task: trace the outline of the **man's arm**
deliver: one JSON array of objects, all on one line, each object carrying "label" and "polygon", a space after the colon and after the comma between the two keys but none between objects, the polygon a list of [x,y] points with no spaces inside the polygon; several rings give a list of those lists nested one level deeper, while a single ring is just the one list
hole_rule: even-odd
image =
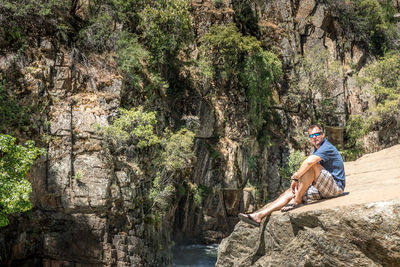
[{"label": "man's arm", "polygon": [[297,171],[293,174],[292,179],[298,179],[305,173],[315,164],[321,161],[323,159],[320,157],[315,155],[311,155],[305,159]]},{"label": "man's arm", "polygon": [[295,189],[297,186],[297,182],[300,177],[305,173],[315,164],[321,161],[323,159],[318,156],[314,155],[311,155],[305,159],[297,171],[292,175],[291,179],[293,180],[291,184],[291,188],[293,193],[295,193]]}]

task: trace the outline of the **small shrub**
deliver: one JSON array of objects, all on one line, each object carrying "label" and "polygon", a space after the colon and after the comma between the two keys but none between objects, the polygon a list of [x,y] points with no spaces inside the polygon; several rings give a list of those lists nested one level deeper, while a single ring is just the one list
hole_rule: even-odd
[{"label": "small shrub", "polygon": [[207,187],[203,185],[194,185],[192,188],[193,202],[195,205],[196,206],[201,207],[201,205],[205,197],[211,193],[212,193],[212,189]]},{"label": "small shrub", "polygon": [[253,122],[257,128],[261,127],[265,122],[263,119],[265,112],[273,101],[272,98],[271,84],[279,78],[282,72],[282,66],[280,61],[274,53],[261,50],[246,58],[244,67],[240,74],[242,86],[247,87],[250,105],[250,114]]},{"label": "small shrub", "polygon": [[8,223],[7,214],[26,211],[32,208],[32,205],[29,199],[30,194],[32,190],[30,182],[25,178],[28,172],[35,159],[41,155],[45,155],[45,151],[34,146],[34,141],[26,141],[25,146],[17,145],[16,143],[16,139],[8,135],[0,135],[0,227],[6,226]]},{"label": "small shrub", "polygon": [[385,0],[381,1],[377,0],[353,0],[349,1],[345,0],[328,0],[330,10],[341,26],[344,34],[349,38],[358,42],[362,42],[368,45],[373,55],[381,56],[388,50],[398,47],[398,34],[396,31],[396,23],[393,16],[396,11],[391,0]]},{"label": "small shrub", "polygon": [[175,188],[174,186],[170,184],[166,185],[163,184],[162,181],[160,173],[159,174],[158,172],[156,177],[153,181],[153,185],[151,189],[150,188],[149,199],[151,200],[152,204],[152,208],[153,212],[158,213],[158,215],[163,215],[167,211],[169,207],[172,202],[175,195]]},{"label": "small shrub", "polygon": [[108,13],[104,12],[103,13],[91,19],[88,26],[80,30],[78,42],[80,47],[86,50],[96,52],[101,52],[113,49],[117,40],[118,35],[116,31],[114,31],[114,20]]},{"label": "small shrub", "polygon": [[[123,24],[125,29],[130,32],[135,32],[140,24],[141,20],[140,13],[148,2],[151,2],[148,0],[109,0],[116,14],[115,15],[116,19]],[[99,0],[97,1],[103,1]]]},{"label": "small shrub", "polygon": [[55,11],[64,9],[66,10],[69,1],[63,0],[28,0],[22,1],[6,0],[2,0],[0,3],[0,7],[4,7],[6,9],[10,10],[17,16],[39,15],[42,16],[54,15]]},{"label": "small shrub", "polygon": [[77,179],[75,180],[79,181],[83,178],[83,174],[82,171],[79,170],[75,172],[74,179]]},{"label": "small shrub", "polygon": [[251,171],[255,171],[257,167],[257,158],[254,156],[249,156],[247,160],[249,170]]},{"label": "small shrub", "polygon": [[358,76],[358,81],[360,86],[370,85],[372,89],[372,93],[375,97],[377,104],[376,108],[369,109],[373,122],[385,121],[388,117],[399,116],[398,108],[400,104],[400,82],[398,78],[400,74],[400,52],[387,52],[385,56],[371,63],[365,67],[365,71],[363,75]]},{"label": "small shrub", "polygon": [[27,44],[26,35],[23,28],[17,26],[15,22],[14,23],[10,23],[9,27],[6,27],[5,32],[5,38],[8,43],[9,48],[15,51],[23,50]]},{"label": "small shrub", "polygon": [[255,37],[244,36],[239,32],[234,24],[230,24],[227,26],[217,25],[213,25],[210,29],[208,33],[204,34],[200,40],[201,43],[200,50],[204,59],[208,59],[207,61],[213,72],[213,76],[221,75],[227,79],[228,79],[233,75],[237,75],[240,68],[240,65],[244,60],[247,55],[257,52],[261,50],[260,43]]},{"label": "small shrub", "polygon": [[130,141],[136,143],[137,147],[140,148],[148,147],[159,143],[159,138],[154,132],[154,127],[157,122],[155,112],[145,112],[142,107],[139,107],[128,110],[121,108],[120,111],[121,116],[115,120],[111,125],[99,128],[101,132],[108,140],[114,140],[118,142],[126,142]]},{"label": "small shrub", "polygon": [[190,167],[195,157],[192,147],[195,133],[186,129],[182,129],[175,133],[171,133],[170,131],[165,132],[165,137],[161,140],[161,144],[163,147],[161,154],[161,160],[162,164],[166,169],[168,171],[175,171],[184,169]]},{"label": "small shrub", "polygon": [[280,176],[286,179],[290,179],[294,172],[295,173],[301,165],[303,161],[307,158],[305,154],[303,152],[296,150],[290,154],[288,159],[286,163],[283,167],[280,168]]},{"label": "small shrub", "polygon": [[364,152],[362,141],[362,137],[368,132],[369,126],[368,122],[360,115],[353,115],[346,121],[346,140],[345,144],[344,149],[340,151],[343,157],[346,161],[354,160],[361,156]]},{"label": "small shrub", "polygon": [[364,92],[370,93],[375,99],[376,105],[368,107],[368,109],[360,115],[351,117],[347,123],[346,132],[348,136],[348,145],[344,148],[355,155],[350,157],[352,160],[362,154],[361,138],[368,133],[368,130],[376,130],[379,132],[384,132],[377,141],[386,145],[395,144],[399,141],[397,132],[399,131],[398,120],[400,114],[399,110],[400,106],[400,82],[398,78],[400,74],[400,52],[389,52],[383,57],[370,63],[364,68],[364,73],[357,75],[358,85],[370,89],[364,89]]},{"label": "small shrub", "polygon": [[176,56],[186,43],[192,40],[193,36],[191,30],[191,19],[189,11],[190,5],[190,1],[186,0],[157,0],[155,1],[149,1],[140,14],[141,19],[140,24],[140,28],[142,31],[142,36],[147,48],[150,52],[150,60],[155,68],[159,68],[158,64],[164,63],[166,56]]},{"label": "small shrub", "polygon": [[292,106],[292,110],[296,108],[294,106],[302,105],[305,112],[315,121],[321,121],[325,124],[332,125],[337,119],[335,114],[342,112],[341,110],[337,110],[340,105],[336,94],[338,85],[342,82],[343,70],[339,62],[330,60],[328,51],[326,49],[314,48],[299,59],[299,63],[295,69],[295,75],[290,83],[289,98],[286,104],[288,106]]},{"label": "small shrub", "polygon": [[138,87],[142,81],[141,77],[143,70],[143,65],[148,55],[147,51],[138,43],[137,37],[131,34],[127,33],[121,33],[120,37],[117,43],[117,62],[119,67],[125,75],[125,77],[129,82],[132,86]]},{"label": "small shrub", "polygon": [[0,132],[3,133],[13,134],[15,130],[19,130],[25,132],[32,128],[32,124],[30,120],[30,113],[32,112],[30,107],[20,105],[7,91],[7,85],[5,79],[0,85]]}]

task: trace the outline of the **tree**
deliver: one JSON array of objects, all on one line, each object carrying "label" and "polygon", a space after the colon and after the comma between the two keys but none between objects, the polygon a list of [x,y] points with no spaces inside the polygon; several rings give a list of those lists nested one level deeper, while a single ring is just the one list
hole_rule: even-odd
[{"label": "tree", "polygon": [[29,199],[29,196],[32,190],[30,182],[25,178],[28,172],[35,159],[46,152],[42,149],[35,147],[33,141],[27,141],[25,146],[16,144],[16,139],[12,136],[0,134],[0,139],[0,227],[6,226],[8,222],[7,214],[12,214],[18,212],[23,212],[32,208],[32,205]]},{"label": "tree", "polygon": [[319,47],[315,47],[301,57],[294,70],[294,76],[290,82],[289,97],[286,105],[294,109],[295,106],[301,105],[303,111],[307,112],[314,122],[330,125],[336,124],[344,108],[340,105],[339,96],[343,94],[342,82],[343,70],[339,62],[335,60],[330,59],[328,50]]}]

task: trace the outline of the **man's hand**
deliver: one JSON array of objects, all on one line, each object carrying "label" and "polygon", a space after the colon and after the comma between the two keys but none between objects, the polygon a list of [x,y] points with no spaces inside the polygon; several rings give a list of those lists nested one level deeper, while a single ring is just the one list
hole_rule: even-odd
[{"label": "man's hand", "polygon": [[291,187],[292,192],[294,195],[297,189],[298,180],[297,182],[297,180],[292,180]]}]

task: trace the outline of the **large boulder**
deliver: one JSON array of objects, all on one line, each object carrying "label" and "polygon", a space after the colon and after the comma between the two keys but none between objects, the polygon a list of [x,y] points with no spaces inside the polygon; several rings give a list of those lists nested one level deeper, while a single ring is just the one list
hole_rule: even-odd
[{"label": "large boulder", "polygon": [[240,222],[236,225],[232,234],[223,240],[219,248],[217,266],[368,266],[400,266],[400,202],[398,198],[400,189],[399,177],[400,165],[400,144],[375,153],[366,155],[356,161],[345,163],[345,170],[347,177],[347,186],[344,194],[339,197],[306,205],[286,213],[276,212],[264,219],[259,228]]},{"label": "large boulder", "polygon": [[264,220],[260,228],[249,225],[242,222],[237,224],[233,233],[220,244],[218,259],[216,266],[400,266],[400,201],[392,201],[358,205],[326,210],[319,210],[297,213],[274,214]]}]

